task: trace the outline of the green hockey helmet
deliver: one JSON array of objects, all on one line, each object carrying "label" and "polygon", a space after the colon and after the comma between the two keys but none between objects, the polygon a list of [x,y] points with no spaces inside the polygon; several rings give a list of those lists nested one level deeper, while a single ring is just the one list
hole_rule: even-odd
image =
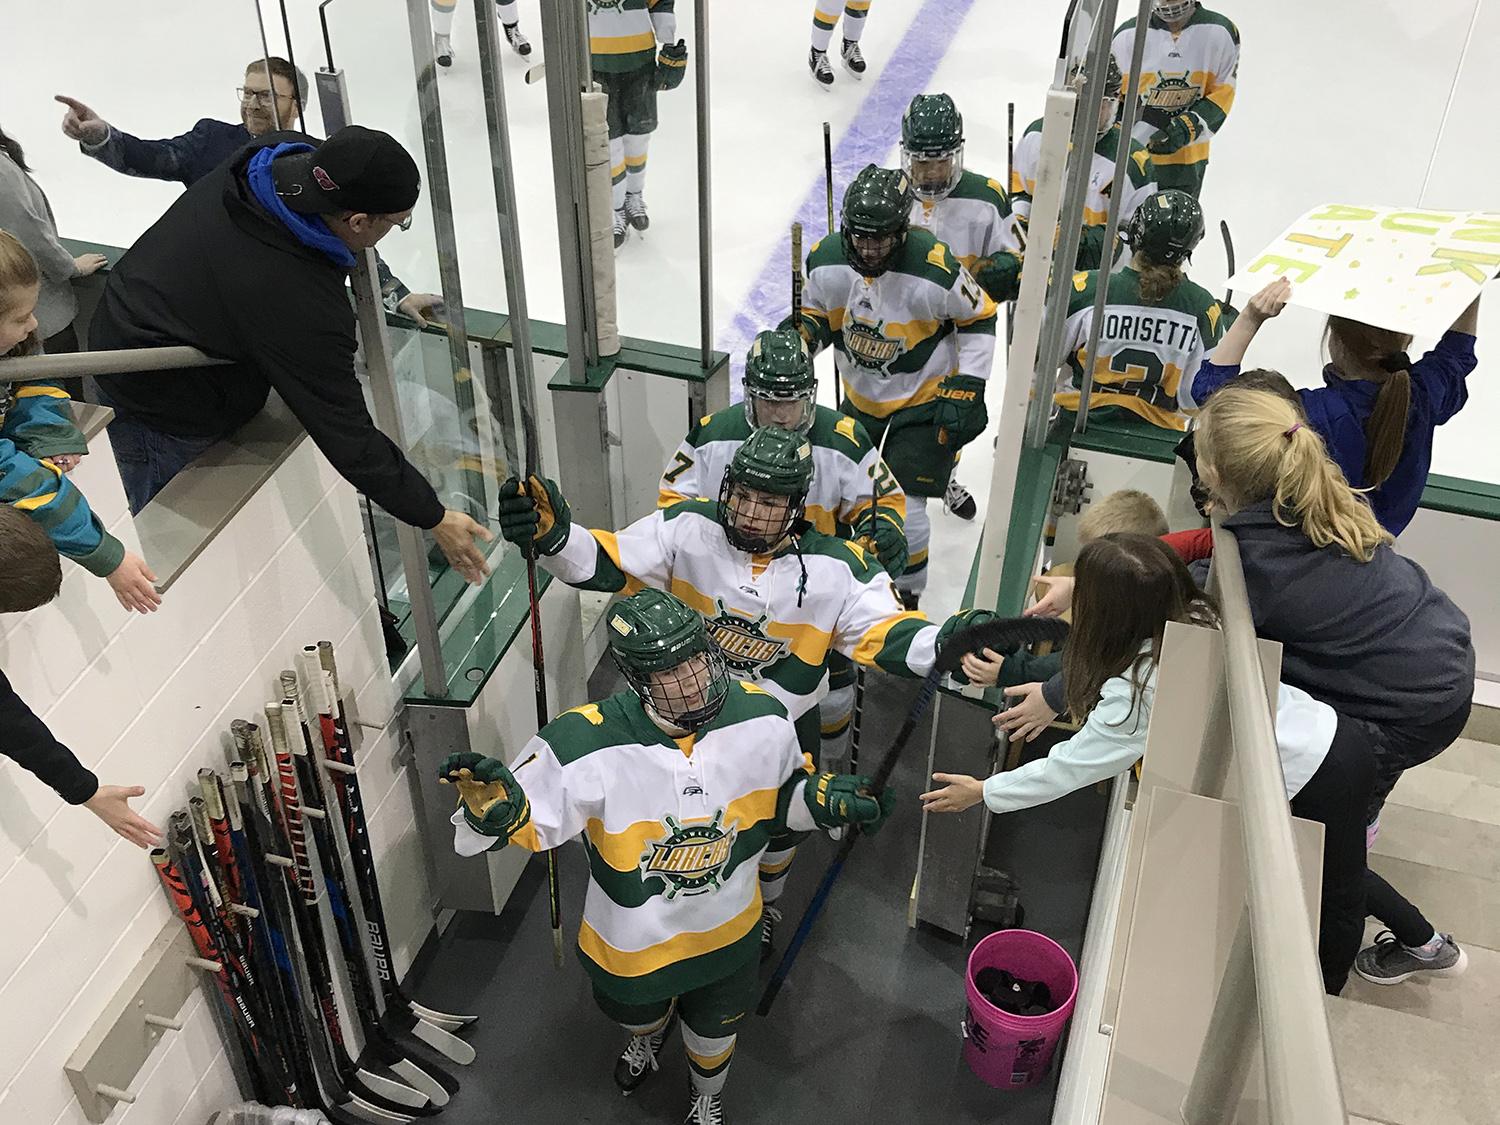
[{"label": "green hockey helmet", "polygon": [[722,709],[729,689],[729,676],[722,651],[710,635],[702,615],[668,592],[647,588],[612,604],[607,615],[607,635],[611,656],[645,707],[670,726],[694,732],[713,720]]},{"label": "green hockey helmet", "polygon": [[[1097,124],[1097,133],[1101,138],[1113,127],[1119,116],[1123,87],[1123,75],[1114,54],[1109,54],[1107,64]],[[1080,60],[1074,64],[1069,74],[1069,85],[1081,92],[1084,79],[1084,62]]]},{"label": "green hockey helmet", "polygon": [[902,118],[902,167],[909,177],[914,195],[925,202],[936,202],[946,197],[958,184],[963,172],[963,120],[952,98],[946,93],[917,95],[912,100]]},{"label": "green hockey helmet", "polygon": [[912,197],[910,177],[903,171],[869,164],[858,173],[845,192],[842,204],[840,232],[850,265],[864,276],[874,278],[886,272],[898,257],[909,228]]},{"label": "green hockey helmet", "polygon": [[754,431],[736,452],[722,479],[717,515],[732,546],[750,553],[768,553],[776,548],[802,521],[814,466],[811,443],[804,435],[776,427],[763,427]]},{"label": "green hockey helmet", "polygon": [[803,337],[794,329],[760,331],[747,353],[744,378],[744,403],[747,419],[751,427],[774,426],[804,434],[810,430],[815,415],[816,377],[810,353]]},{"label": "green hockey helmet", "polygon": [[1186,260],[1205,234],[1205,222],[1201,205],[1191,194],[1177,190],[1167,190],[1155,194],[1142,201],[1133,215],[1123,238],[1135,253],[1143,255],[1154,264],[1177,266]]}]

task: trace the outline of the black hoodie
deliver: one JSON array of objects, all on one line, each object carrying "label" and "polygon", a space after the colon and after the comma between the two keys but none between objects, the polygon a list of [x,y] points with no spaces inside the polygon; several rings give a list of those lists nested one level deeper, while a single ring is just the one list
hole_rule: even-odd
[{"label": "black hoodie", "polygon": [[1280,524],[1267,500],[1226,518],[1224,526],[1235,534],[1240,551],[1251,610],[1258,636],[1283,643],[1282,678],[1353,718],[1404,725],[1434,722],[1453,713],[1472,696],[1476,660],[1467,617],[1429,578],[1418,564],[1382,544],[1369,563],[1361,563],[1335,546],[1317,549],[1301,529]]},{"label": "black hoodie", "polygon": [[444,511],[431,486],[370,419],[354,370],[355,320],[346,287],[348,272],[320,252],[304,245],[256,201],[244,178],[245,165],[257,149],[288,142],[318,143],[301,133],[283,132],[260,137],[192,186],[136,242],[111,271],[91,325],[89,347],[98,350],[187,344],[233,362],[232,366],[101,377],[99,382],[118,413],[165,434],[181,436],[225,436],[261,411],[273,386],[335,468],[361,492],[400,520],[426,529],[437,525]]}]

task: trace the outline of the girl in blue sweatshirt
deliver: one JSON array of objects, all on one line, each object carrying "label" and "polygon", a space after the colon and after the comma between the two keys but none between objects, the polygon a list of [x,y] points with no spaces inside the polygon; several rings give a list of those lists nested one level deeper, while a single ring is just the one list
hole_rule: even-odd
[{"label": "girl in blue sweatshirt", "polygon": [[[1330,361],[1323,370],[1324,387],[1298,390],[1312,429],[1324,439],[1328,453],[1353,489],[1364,490],[1377,521],[1396,537],[1414,517],[1430,470],[1434,431],[1464,407],[1468,396],[1466,377],[1474,370],[1479,301],[1477,296],[1430,351],[1414,362],[1407,354],[1413,336],[1342,317],[1329,316],[1323,337]],[[1194,377],[1191,388],[1193,404],[1205,404],[1215,392],[1239,377],[1241,361],[1262,323],[1280,313],[1291,298],[1291,282],[1282,277],[1256,294]]]}]

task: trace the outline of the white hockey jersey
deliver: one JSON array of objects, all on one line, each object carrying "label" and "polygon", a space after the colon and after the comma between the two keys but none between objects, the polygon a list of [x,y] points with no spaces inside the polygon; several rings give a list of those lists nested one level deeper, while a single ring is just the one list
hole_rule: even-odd
[{"label": "white hockey jersey", "polygon": [[[1039,118],[1027,128],[1016,148],[1013,160],[1011,196],[1013,239],[1023,246],[1039,169],[1043,121]],[[1106,226],[1120,139],[1123,131],[1118,123],[1098,139],[1094,151],[1084,206],[1084,226]],[[1129,178],[1121,202],[1119,228],[1123,230],[1142,201],[1157,191],[1152,168],[1152,159],[1141,144],[1133,141],[1128,162]]]},{"label": "white hockey jersey", "polygon": [[[1148,26],[1138,89],[1142,111],[1134,130],[1135,140],[1145,143],[1172,118],[1187,112],[1193,116],[1198,134],[1191,143],[1176,152],[1153,155],[1152,160],[1161,166],[1198,164],[1208,159],[1211,139],[1221,129],[1234,103],[1240,48],[1239,31],[1230,19],[1207,9],[1200,3],[1184,27],[1175,34],[1153,14]],[[1137,23],[1132,19],[1123,24],[1114,37],[1112,51],[1123,71],[1131,65]],[[1138,87],[1129,73],[1124,74],[1124,90],[1129,91]]]},{"label": "white hockey jersey", "polygon": [[989,258],[1002,251],[1019,251],[1022,245],[1017,241],[1011,219],[1009,200],[1001,183],[966,168],[952,192],[937,203],[915,198],[911,211],[911,226],[926,231],[946,246],[964,267],[972,272],[977,260]]},{"label": "white hockey jersey", "polygon": [[648,515],[616,533],[573,526],[560,552],[540,560],[547,570],[572,586],[628,594],[645,586],[666,590],[701,613],[736,677],[756,682],[782,702],[794,720],[812,708],[827,692],[823,669],[832,650],[857,662],[911,677],[922,677],[933,665],[938,627],[919,612],[903,611],[886,571],[856,544],[809,530],[775,556],[749,554],[732,547],[718,521],[716,501],[684,500]]},{"label": "white hockey jersey", "polygon": [[[648,1003],[676,996],[719,979],[758,953],[761,909],[758,861],[773,833],[784,828],[805,831],[815,827],[801,794],[812,765],[799,750],[795,731],[781,704],[753,684],[733,684],[720,715],[695,735],[675,740],[650,721],[636,695],[627,691],[567,712],[548,724],[526,744],[513,771],[530,805],[530,821],[510,841],[533,852],[551,849],[582,833],[591,872],[577,944],[580,957],[596,986],[620,1003]],[[497,843],[467,826],[461,806],[453,815],[455,851],[476,856]]]},{"label": "white hockey jersey", "polygon": [[[904,529],[906,510],[906,495],[864,430],[853,417],[818,404],[808,438],[813,452],[814,473],[806,504],[806,519],[819,531],[831,536],[855,526],[877,499],[883,516]],[[753,431],[744,404],[737,404],[706,417],[692,429],[677,450],[661,481],[658,506],[663,508],[684,499],[717,498],[725,473],[738,449]]]},{"label": "white hockey jersey", "polygon": [[942,378],[960,373],[988,380],[994,360],[996,305],[946,246],[922,229],[909,230],[897,261],[881,276],[867,279],[848,263],[840,234],[829,235],[814,246],[808,258],[802,323],[815,351],[829,345],[837,347],[836,366],[848,399],[860,412],[883,419],[900,410],[934,401]]}]

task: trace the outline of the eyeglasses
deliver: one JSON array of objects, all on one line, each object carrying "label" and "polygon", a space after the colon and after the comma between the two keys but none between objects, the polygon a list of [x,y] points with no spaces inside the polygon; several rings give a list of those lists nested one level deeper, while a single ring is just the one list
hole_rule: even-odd
[{"label": "eyeglasses", "polygon": [[290,95],[284,95],[270,91],[252,90],[242,87],[236,87],[236,93],[241,105],[251,105],[264,109],[270,108],[275,101],[290,97]]},{"label": "eyeglasses", "polygon": [[414,215],[409,213],[404,219],[398,221],[388,216],[382,216],[386,221],[396,228],[403,232],[409,231],[412,225]]}]

